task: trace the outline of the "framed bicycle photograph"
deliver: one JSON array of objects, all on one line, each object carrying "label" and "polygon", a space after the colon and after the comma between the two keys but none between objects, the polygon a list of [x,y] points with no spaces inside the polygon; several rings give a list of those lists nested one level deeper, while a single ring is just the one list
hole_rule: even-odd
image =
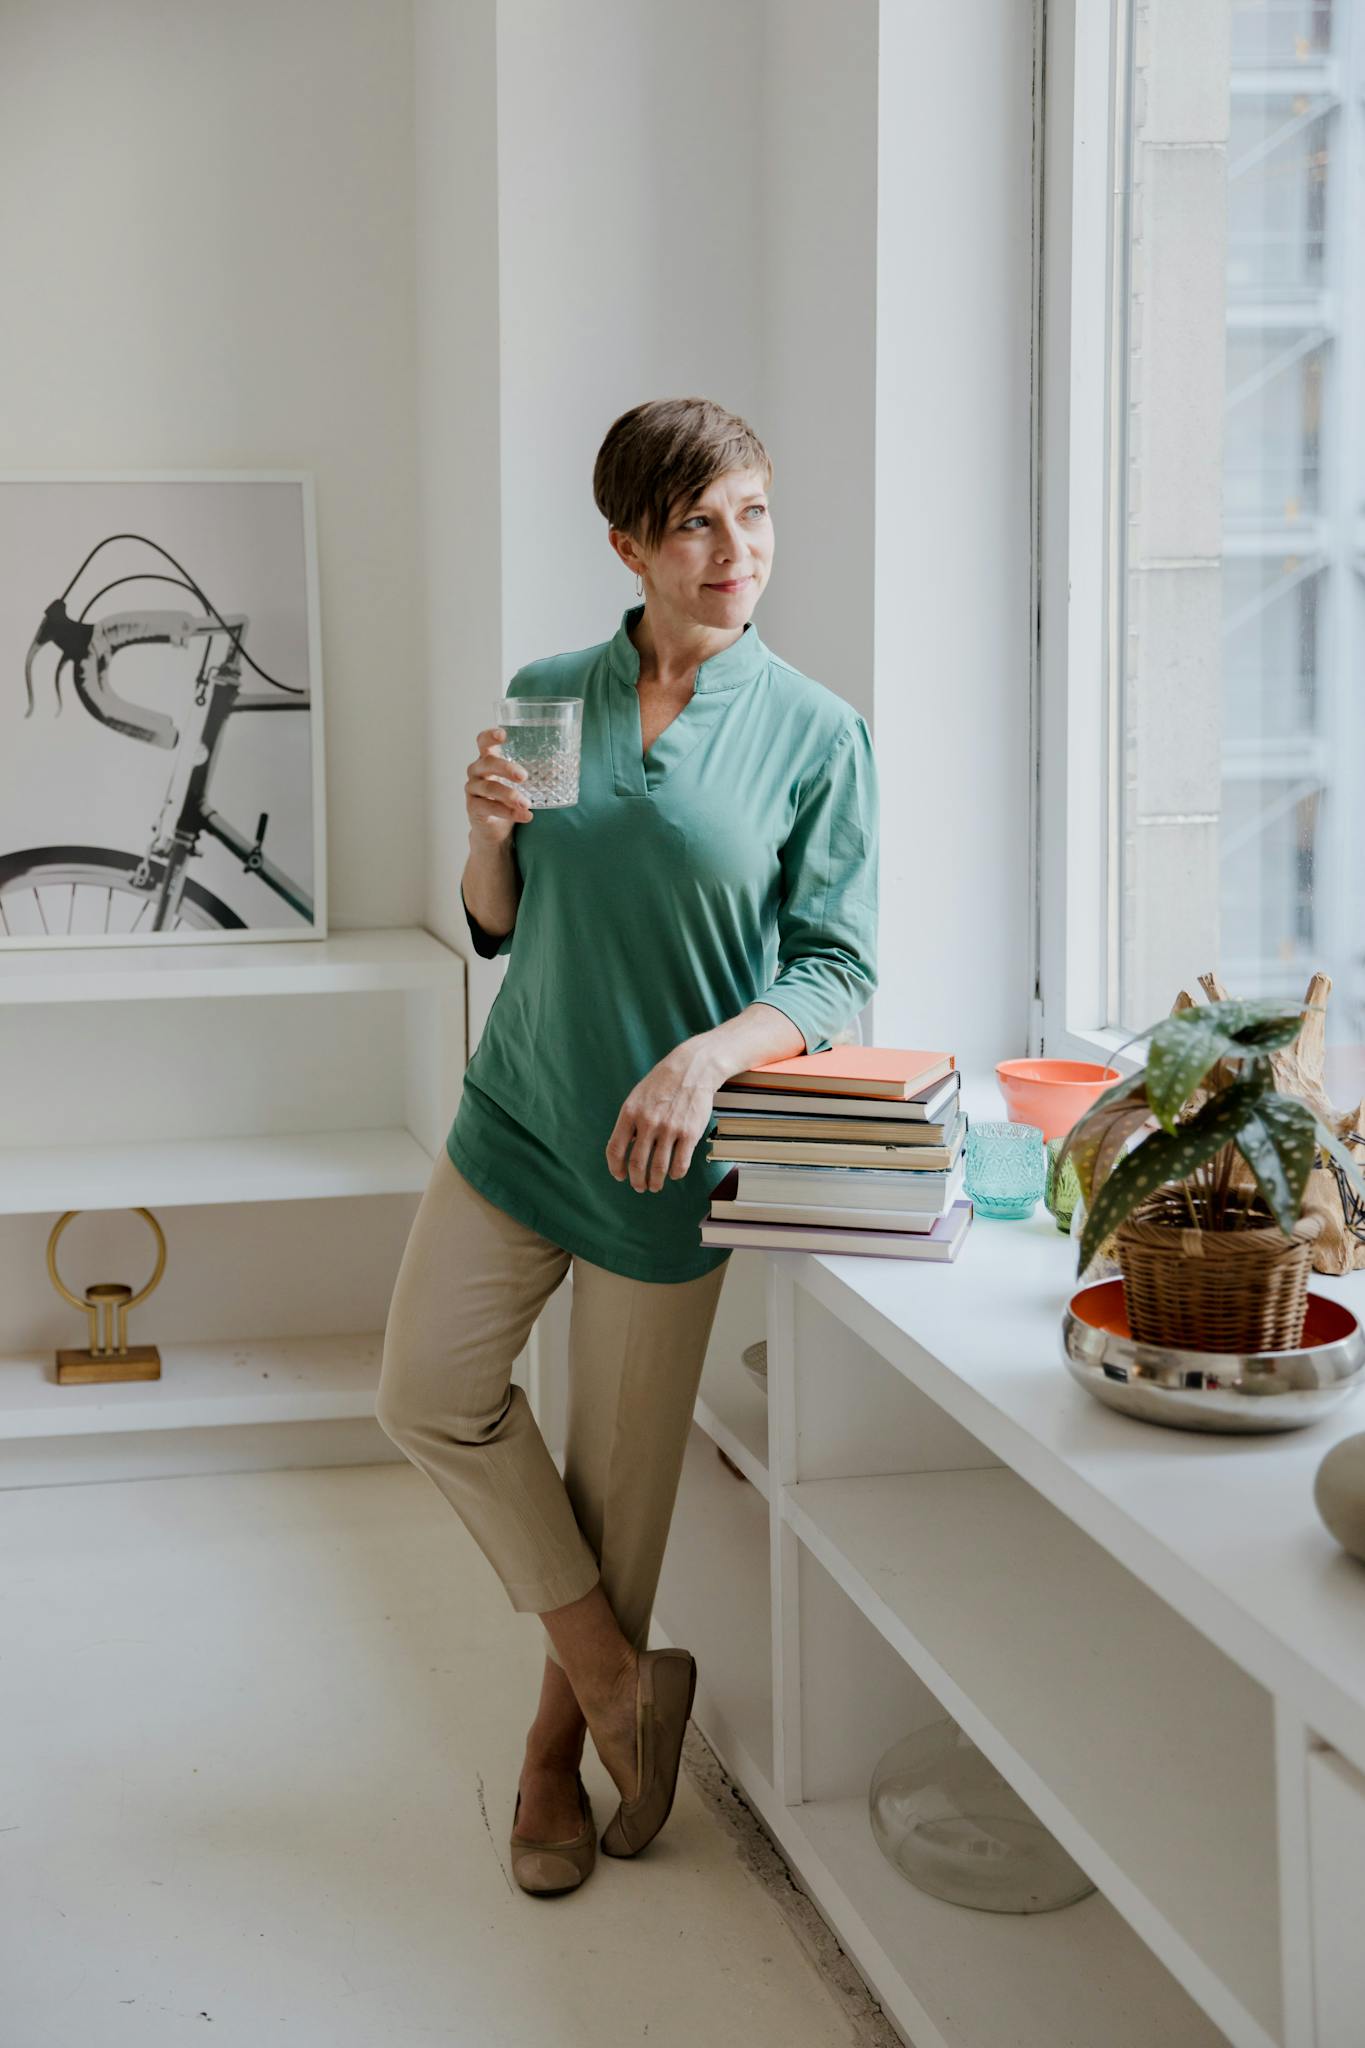
[{"label": "framed bicycle photograph", "polygon": [[326,859],[320,635],[313,479],[307,472],[0,472],[0,949],[154,945],[326,937]]}]

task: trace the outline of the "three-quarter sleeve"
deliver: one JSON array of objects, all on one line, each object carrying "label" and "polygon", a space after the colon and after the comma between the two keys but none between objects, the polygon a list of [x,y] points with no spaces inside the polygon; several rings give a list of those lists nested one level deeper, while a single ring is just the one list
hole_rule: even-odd
[{"label": "three-quarter sleeve", "polygon": [[515,928],[499,938],[494,936],[479,924],[470,911],[461,887],[461,900],[469,929],[472,942],[478,955],[484,958],[490,958],[510,952],[515,934]]},{"label": "three-quarter sleeve", "polygon": [[870,732],[862,715],[855,714],[824,762],[801,786],[792,827],[780,853],[783,893],[778,912],[778,973],[756,999],[782,1010],[801,1029],[808,1053],[830,1049],[833,1037],[854,1019],[877,987],[879,788]]}]

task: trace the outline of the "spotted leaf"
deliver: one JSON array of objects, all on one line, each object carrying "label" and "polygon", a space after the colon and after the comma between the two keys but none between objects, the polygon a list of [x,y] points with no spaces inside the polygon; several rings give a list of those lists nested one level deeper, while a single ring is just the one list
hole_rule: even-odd
[{"label": "spotted leaf", "polygon": [[[1306,1014],[1321,1005],[1303,1005],[1287,1008],[1282,997],[1223,1001],[1178,1010],[1153,1028],[1147,1068],[1148,1094],[1153,1110],[1164,1129],[1174,1132],[1181,1107],[1221,1060],[1247,1060],[1246,1078],[1258,1078],[1265,1087],[1273,1085],[1267,1056],[1297,1039]],[[1264,1063],[1253,1076],[1250,1065],[1257,1061]]]}]

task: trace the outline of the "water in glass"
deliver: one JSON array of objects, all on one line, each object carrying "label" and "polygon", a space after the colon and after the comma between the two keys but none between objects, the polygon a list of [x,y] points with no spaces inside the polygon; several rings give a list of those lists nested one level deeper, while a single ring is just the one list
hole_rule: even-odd
[{"label": "water in glass", "polygon": [[516,785],[531,809],[572,806],[579,798],[583,698],[539,699],[502,698],[496,722],[506,733],[498,749],[504,758],[525,768],[526,779]]}]

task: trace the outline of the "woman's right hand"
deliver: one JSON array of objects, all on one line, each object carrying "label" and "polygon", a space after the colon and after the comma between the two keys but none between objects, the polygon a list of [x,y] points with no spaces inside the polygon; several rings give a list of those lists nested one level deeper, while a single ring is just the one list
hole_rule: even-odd
[{"label": "woman's right hand", "polygon": [[494,750],[505,738],[505,728],[484,729],[477,736],[479,757],[468,767],[466,789],[467,813],[472,833],[488,844],[500,846],[508,841],[516,824],[531,820],[534,813],[517,786],[526,779],[526,770]]}]

